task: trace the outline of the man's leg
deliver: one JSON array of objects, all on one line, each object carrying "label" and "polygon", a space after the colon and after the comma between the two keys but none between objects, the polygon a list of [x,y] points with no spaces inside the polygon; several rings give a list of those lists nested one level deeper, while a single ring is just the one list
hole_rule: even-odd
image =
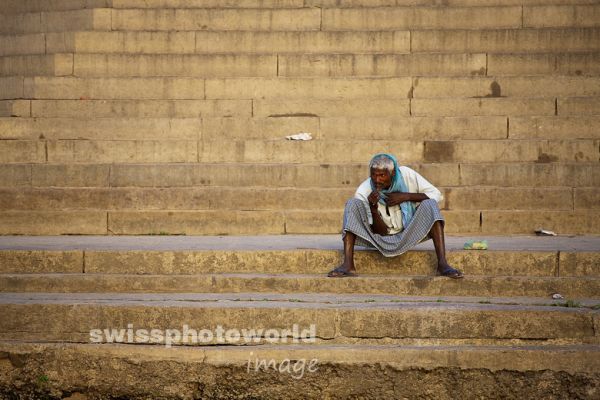
[{"label": "man's leg", "polygon": [[346,231],[343,241],[344,245],[344,259],[342,264],[333,270],[328,273],[328,277],[335,277],[350,276],[354,275],[356,270],[354,263],[354,248],[356,236],[355,234],[349,231]]},{"label": "man's leg", "polygon": [[437,220],[433,225],[430,231],[430,235],[433,241],[438,261],[437,269],[439,274],[445,276],[452,278],[462,278],[463,276],[462,272],[451,267],[448,263],[446,259],[445,248],[445,241],[442,221]]}]

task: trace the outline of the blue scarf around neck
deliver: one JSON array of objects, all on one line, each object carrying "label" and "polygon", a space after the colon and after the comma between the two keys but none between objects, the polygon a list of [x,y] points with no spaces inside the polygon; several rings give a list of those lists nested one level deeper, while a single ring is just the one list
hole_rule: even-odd
[{"label": "blue scarf around neck", "polygon": [[[397,192],[408,192],[408,188],[401,174],[397,160],[393,155],[385,153],[378,153],[371,159],[373,159],[379,156],[384,156],[393,161],[394,167],[394,175],[392,178],[392,182],[389,188],[379,191],[380,195],[379,202],[384,205],[386,205],[387,194]],[[400,208],[402,213],[402,220],[404,228],[408,226],[416,210],[415,203],[407,201],[400,204]],[[376,187],[373,181],[370,180],[372,190],[375,191]]]}]

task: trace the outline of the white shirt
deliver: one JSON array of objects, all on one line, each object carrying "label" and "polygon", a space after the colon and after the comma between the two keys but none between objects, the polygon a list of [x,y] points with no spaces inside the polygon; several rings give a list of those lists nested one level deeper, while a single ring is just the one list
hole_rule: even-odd
[{"label": "white shirt", "polygon": [[[443,200],[443,195],[439,190],[414,170],[405,166],[400,166],[399,168],[409,193],[422,193],[427,195],[430,199],[434,199],[440,204]],[[388,228],[388,234],[395,234],[400,232],[404,229],[402,219],[402,214],[400,205],[392,206],[387,207],[390,215],[387,214],[386,205],[382,204],[378,202],[378,212]],[[368,203],[368,197],[372,191],[370,183],[370,178],[367,178],[357,189],[354,197]],[[369,206],[368,208],[369,218],[369,224],[374,224]],[[416,202],[417,208],[420,203]]]}]

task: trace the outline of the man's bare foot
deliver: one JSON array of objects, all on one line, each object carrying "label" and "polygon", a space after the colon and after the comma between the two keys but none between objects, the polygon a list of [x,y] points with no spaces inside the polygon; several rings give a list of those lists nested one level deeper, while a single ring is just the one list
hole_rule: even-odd
[{"label": "man's bare foot", "polygon": [[448,277],[454,279],[459,279],[464,277],[463,273],[461,271],[456,269],[452,267],[448,264],[439,264],[438,267],[438,271],[439,275]]},{"label": "man's bare foot", "polygon": [[357,276],[356,271],[354,265],[348,265],[344,263],[339,266],[328,273],[327,277],[350,277]]}]

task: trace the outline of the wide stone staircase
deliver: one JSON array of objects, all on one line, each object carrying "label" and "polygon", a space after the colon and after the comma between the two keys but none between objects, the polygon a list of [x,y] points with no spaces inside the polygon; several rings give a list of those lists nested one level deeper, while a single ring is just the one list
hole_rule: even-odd
[{"label": "wide stone staircase", "polygon": [[[528,234],[540,226],[565,234],[595,234],[600,232],[598,213],[600,172],[600,6],[597,1],[520,1],[512,0],[402,1],[252,0],[239,2],[199,1],[26,1],[6,1],[0,20],[0,176],[1,234],[259,234],[338,233],[344,202],[367,175],[366,164],[374,152],[393,152],[403,164],[414,167],[445,192],[444,208],[450,233]],[[304,142],[285,141],[285,135],[310,132],[315,140]]]},{"label": "wide stone staircase", "polygon": [[[0,235],[0,374],[0,398],[140,399],[403,398],[600,398],[600,240],[600,142],[600,2],[590,0],[6,0],[0,2]],[[329,279],[324,274],[340,261],[340,230],[344,203],[368,175],[367,162],[376,152],[391,152],[442,190],[450,263],[466,272],[465,280],[456,281],[434,276],[435,255],[430,243],[392,260],[362,249],[356,257],[359,278]],[[218,330],[255,330],[250,341],[216,339]],[[195,343],[176,338],[186,327],[211,333],[210,340]],[[463,251],[461,245],[469,238],[488,238],[490,251]],[[541,227],[570,237],[537,238],[521,236]],[[117,336],[93,342],[95,330],[117,329]],[[289,141],[284,137],[303,132],[311,133],[313,141]],[[310,329],[312,341],[303,340],[303,329]],[[148,339],[153,329],[164,336]]]}]

